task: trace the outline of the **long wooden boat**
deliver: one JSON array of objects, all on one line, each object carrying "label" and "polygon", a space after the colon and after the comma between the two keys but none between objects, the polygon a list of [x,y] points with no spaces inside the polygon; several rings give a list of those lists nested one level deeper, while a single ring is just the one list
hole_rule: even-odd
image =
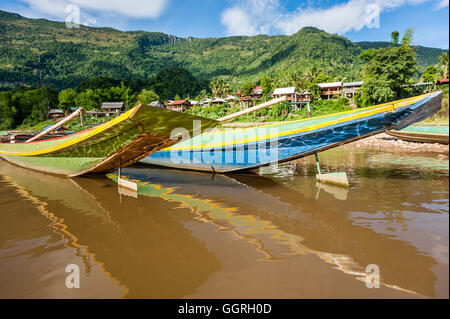
[{"label": "long wooden boat", "polygon": [[18,143],[0,143],[0,157],[10,162],[24,167],[55,174],[74,176],[90,173],[102,173],[116,170],[120,164],[122,168],[133,164],[140,159],[147,156],[151,153],[176,143],[178,141],[170,138],[173,129],[182,128],[192,134],[194,129],[193,120],[199,120],[201,129],[217,126],[217,121],[154,107],[144,104],[140,104],[110,121],[95,127],[73,134],[48,140]]},{"label": "long wooden boat", "polygon": [[428,143],[434,143],[449,144],[449,126],[431,125],[421,125],[415,126],[410,126],[401,130],[395,130],[387,131],[386,133],[397,138],[408,141]]},{"label": "long wooden boat", "polygon": [[365,108],[308,119],[243,129],[225,129],[215,130],[198,135],[156,152],[140,161],[144,163],[176,168],[217,172],[227,172],[253,168],[286,161],[305,156],[392,129],[400,130],[414,123],[421,121],[441,109],[442,91],[423,95]]}]

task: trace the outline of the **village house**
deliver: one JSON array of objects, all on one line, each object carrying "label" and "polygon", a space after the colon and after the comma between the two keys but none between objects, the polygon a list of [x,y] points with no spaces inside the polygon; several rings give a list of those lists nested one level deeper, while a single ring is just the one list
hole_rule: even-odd
[{"label": "village house", "polygon": [[252,99],[261,99],[263,92],[263,87],[259,86],[256,87],[252,89],[252,93],[251,95]]},{"label": "village house", "polygon": [[295,91],[296,87],[285,87],[283,88],[277,88],[273,91],[272,96],[274,98],[279,98],[285,96],[286,96],[288,101],[296,101],[299,94]]},{"label": "village house", "polygon": [[320,97],[323,99],[329,99],[333,97],[335,95],[341,95],[342,93],[342,83],[340,82],[331,82],[329,83],[318,83],[318,85],[320,89]]},{"label": "village house", "polygon": [[311,100],[311,93],[308,91],[304,91],[301,93],[296,92],[296,87],[286,87],[284,88],[276,88],[272,94],[273,98],[278,98],[284,96],[286,96],[288,101],[293,102],[310,102]]},{"label": "village house", "polygon": [[107,117],[111,115],[116,114],[118,115],[121,111],[123,107],[124,103],[125,102],[103,102],[101,106],[101,109]]},{"label": "village house", "polygon": [[449,82],[449,79],[448,78],[446,79],[439,79],[436,81],[436,85],[443,85],[447,84],[448,86]]},{"label": "village house", "polygon": [[52,119],[64,117],[65,115],[63,111],[59,109],[50,109],[48,113],[49,118],[53,118]]},{"label": "village house", "polygon": [[164,104],[167,109],[168,107],[173,101],[174,100],[172,100],[167,100]]},{"label": "village house", "polygon": [[299,100],[297,101],[301,101],[310,102],[312,101],[312,95],[309,91],[305,90],[306,91],[301,92],[299,96]]},{"label": "village house", "polygon": [[227,95],[229,96],[225,97],[225,100],[229,103],[233,103],[237,100],[239,99],[237,97],[232,95]]},{"label": "village house", "polygon": [[204,108],[208,107],[209,105],[209,104],[214,100],[210,98],[207,98],[203,99],[203,100],[199,102],[199,106],[200,105]]},{"label": "village house", "polygon": [[263,91],[263,87],[259,86],[256,87],[252,89],[252,93],[248,95],[242,95],[240,90],[235,94],[241,102],[246,102],[248,103],[253,100],[258,100],[262,98]]},{"label": "village house", "polygon": [[186,99],[184,100],[180,100],[174,101],[168,104],[167,107],[170,110],[174,111],[183,112],[192,107],[191,103],[187,100]]},{"label": "village house", "polygon": [[343,83],[342,88],[343,86],[343,90],[342,90],[344,97],[348,98],[352,98],[355,94],[357,90],[361,88],[363,84],[363,81],[357,81],[355,82],[351,82]]},{"label": "village house", "polygon": [[215,97],[217,98],[215,98],[210,102],[214,105],[219,105],[227,103],[228,102],[224,99],[220,98]]}]

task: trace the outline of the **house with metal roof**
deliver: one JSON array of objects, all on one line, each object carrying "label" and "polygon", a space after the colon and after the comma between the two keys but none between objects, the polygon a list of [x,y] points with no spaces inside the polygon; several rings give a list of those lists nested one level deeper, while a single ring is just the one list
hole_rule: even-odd
[{"label": "house with metal roof", "polygon": [[343,88],[342,92],[344,96],[348,98],[352,98],[355,94],[357,90],[361,88],[364,82],[365,81],[357,81],[353,82],[342,83]]},{"label": "house with metal roof", "polygon": [[101,106],[102,111],[104,112],[106,116],[112,115],[115,114],[119,114],[123,108],[124,102],[103,102]]},{"label": "house with metal roof", "polygon": [[320,89],[320,97],[324,99],[329,99],[329,98],[334,96],[335,95],[341,95],[342,91],[342,83],[340,82],[330,82],[326,83],[318,83],[318,85]]},{"label": "house with metal roof", "polygon": [[293,102],[301,102],[305,101],[306,102],[311,101],[311,93],[308,91],[304,91],[301,93],[296,92],[296,87],[287,87],[283,88],[277,88],[273,91],[272,96],[275,98],[280,98],[278,97],[286,96],[288,101]]},{"label": "house with metal roof", "polygon": [[172,102],[167,105],[167,108],[170,110],[181,112],[185,111],[193,106],[191,104],[188,100],[184,99],[185,100],[177,100]]},{"label": "house with metal roof", "polygon": [[161,102],[157,101],[151,101],[153,102],[149,103],[149,105],[155,107],[162,108],[164,109],[165,107]]}]

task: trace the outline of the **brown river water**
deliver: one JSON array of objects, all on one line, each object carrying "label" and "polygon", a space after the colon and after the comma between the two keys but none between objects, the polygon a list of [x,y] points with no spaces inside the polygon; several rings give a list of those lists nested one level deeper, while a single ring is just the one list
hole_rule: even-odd
[{"label": "brown river water", "polygon": [[[320,153],[321,166],[324,172],[346,171],[350,181],[349,189],[316,184],[314,158],[310,157],[267,169],[262,175],[247,173],[220,175],[163,169],[142,165],[124,169],[122,173],[126,178],[140,182],[138,192],[119,191],[113,175],[69,179],[24,169],[0,160],[0,298],[449,298],[449,159],[425,154],[384,153],[380,150],[355,149],[346,147]],[[66,288],[66,267],[71,264],[78,265],[80,270],[80,288]],[[377,265],[380,275],[379,288],[367,288],[368,265]]]}]

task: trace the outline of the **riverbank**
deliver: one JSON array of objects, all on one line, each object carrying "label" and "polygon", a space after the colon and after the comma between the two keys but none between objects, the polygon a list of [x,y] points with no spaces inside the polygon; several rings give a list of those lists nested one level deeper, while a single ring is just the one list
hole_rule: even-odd
[{"label": "riverbank", "polygon": [[437,156],[446,157],[448,160],[449,150],[449,145],[440,144],[436,143],[422,143],[405,141],[389,135],[385,133],[381,133],[370,137],[346,144],[344,147],[368,148],[375,149],[383,149],[389,151],[404,151],[422,153],[433,153],[440,154]]}]

